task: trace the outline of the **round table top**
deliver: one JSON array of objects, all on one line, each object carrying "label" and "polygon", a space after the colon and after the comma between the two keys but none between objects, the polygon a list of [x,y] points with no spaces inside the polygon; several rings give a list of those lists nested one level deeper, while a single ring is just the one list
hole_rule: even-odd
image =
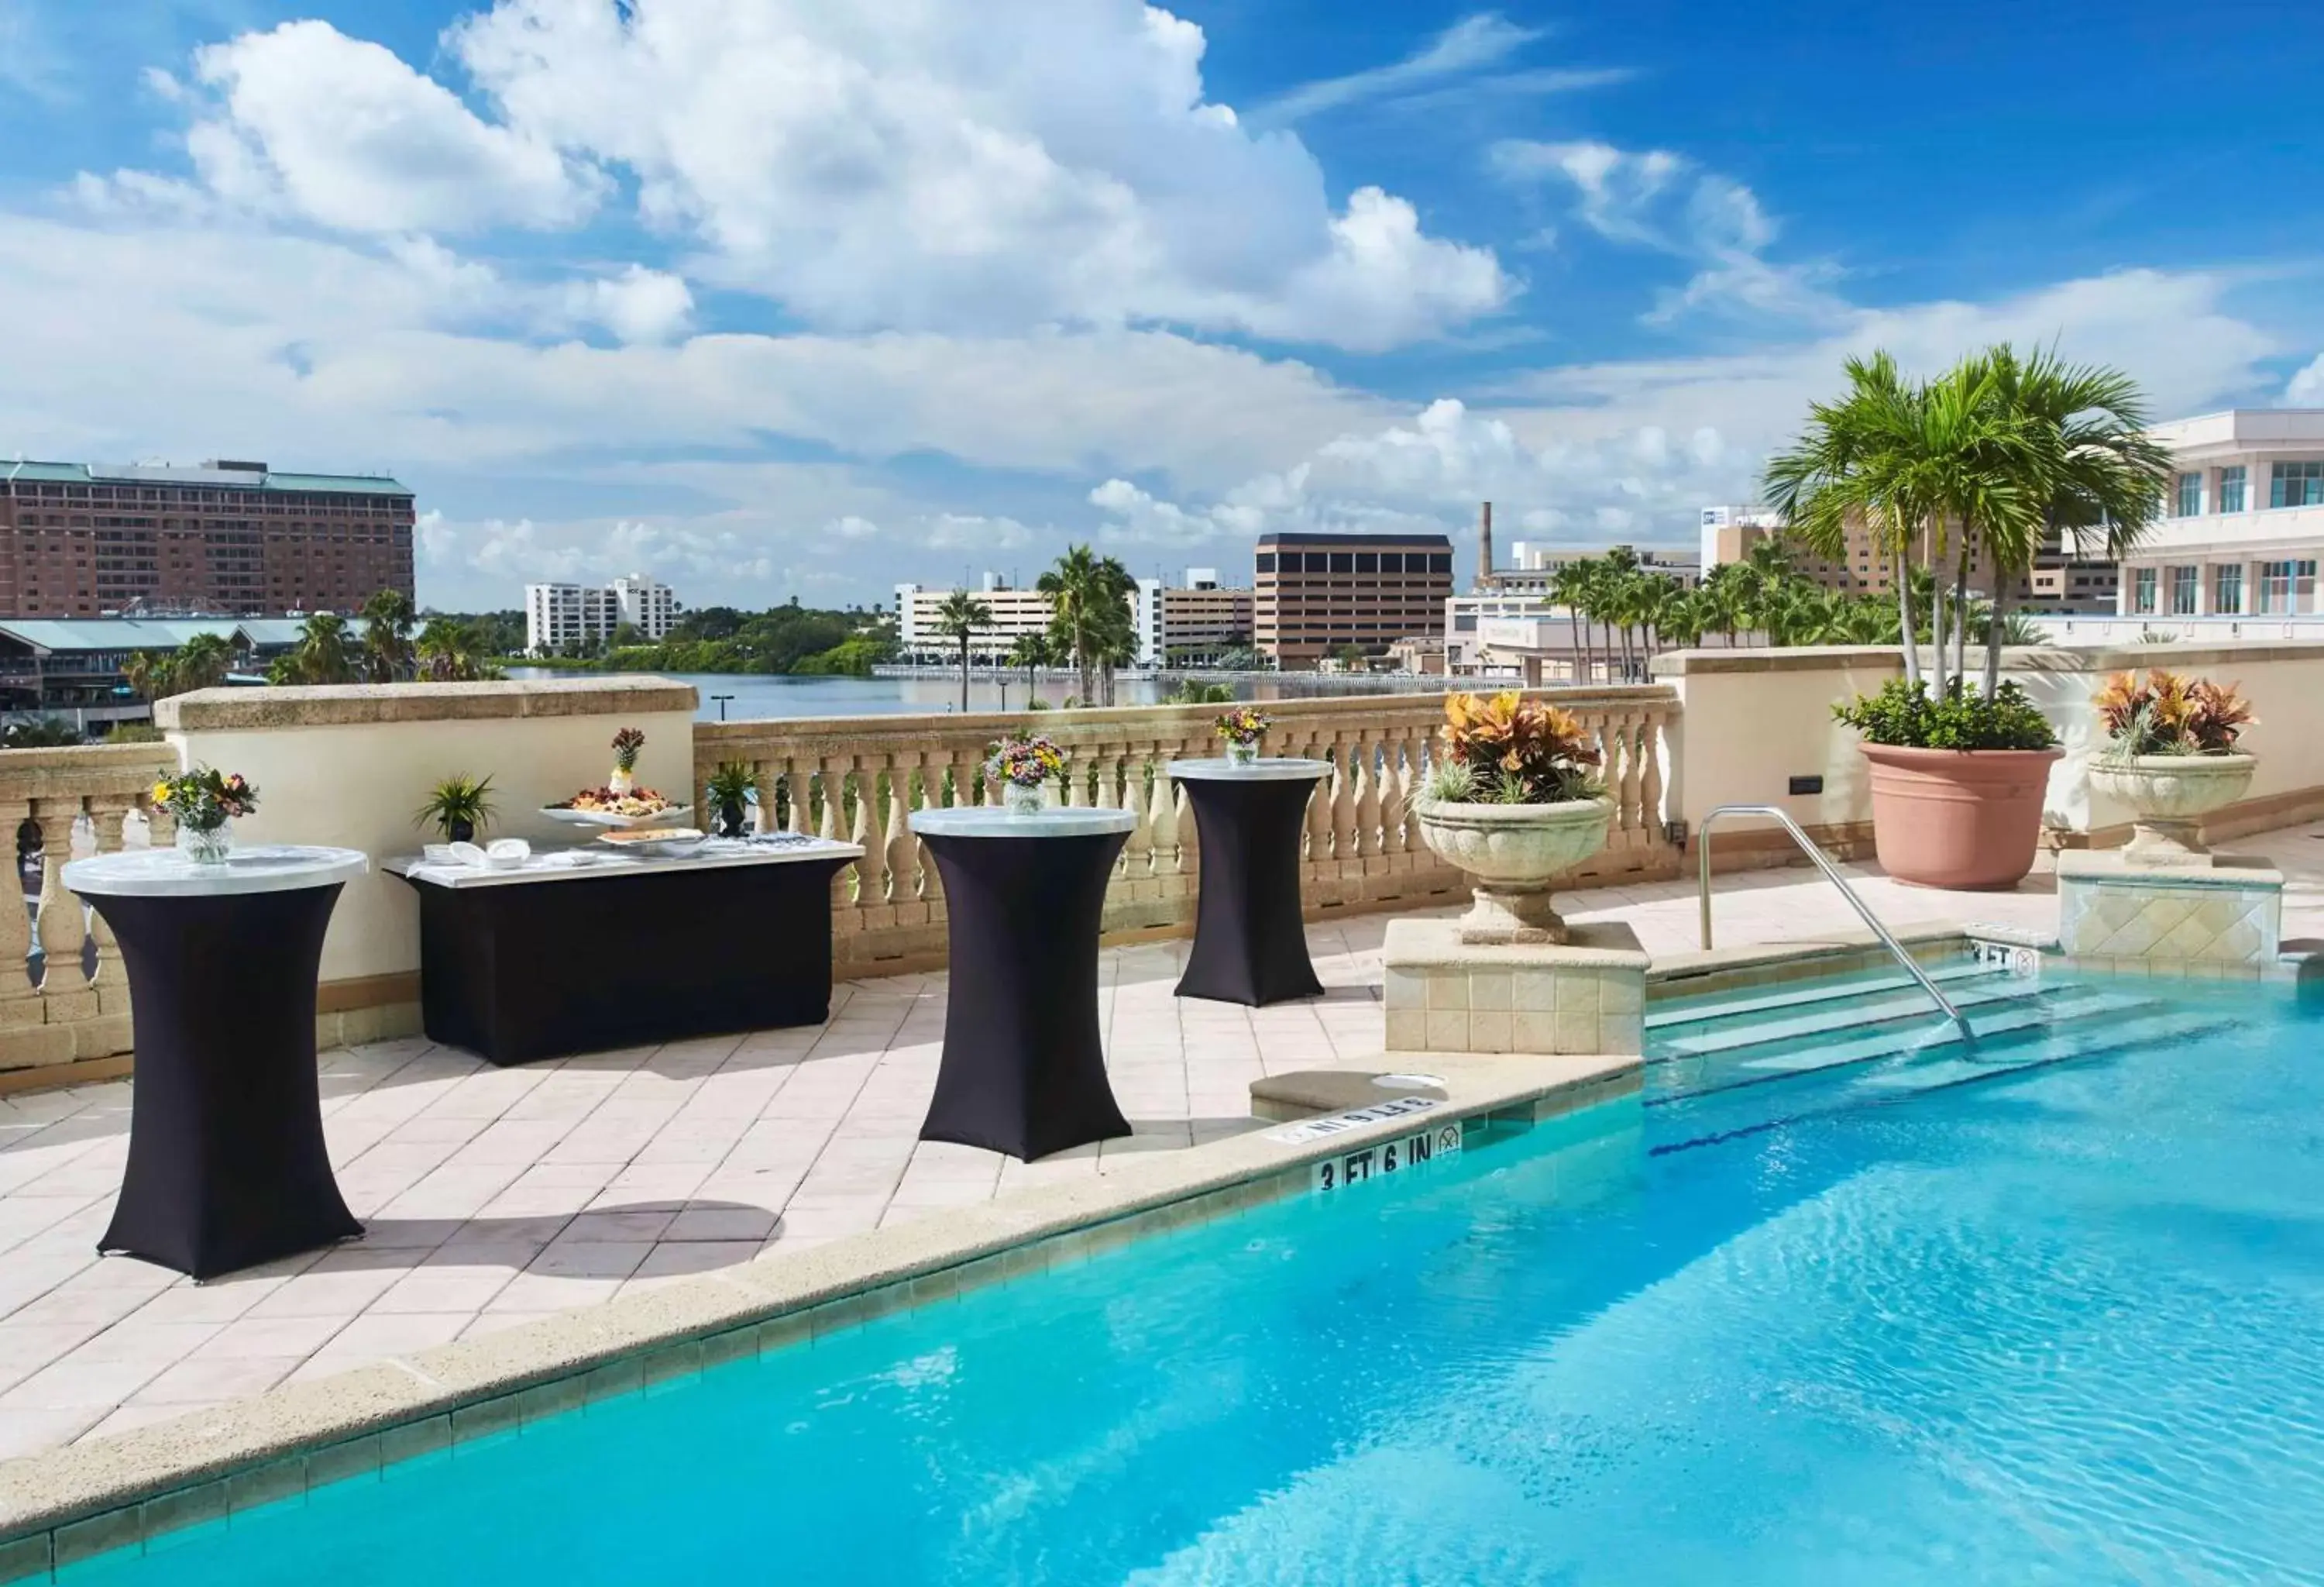
[{"label": "round table top", "polygon": [[1137,826],[1138,814],[1130,810],[1076,807],[1047,807],[1036,811],[1015,814],[998,807],[954,807],[920,809],[909,815],[909,826],[915,833],[928,836],[974,838],[1046,838],[1128,834]]},{"label": "round table top", "polygon": [[1315,780],[1330,775],[1335,770],[1332,762],[1318,759],[1263,756],[1249,763],[1238,763],[1225,757],[1177,760],[1167,763],[1167,774],[1176,779],[1232,781]]},{"label": "round table top", "polygon": [[69,861],[61,872],[62,884],[76,894],[102,896],[198,897],[271,892],[340,884],[367,873],[370,861],[363,852],[346,848],[295,845],[257,845],[235,848],[223,864],[196,863],[172,847],[118,851]]}]

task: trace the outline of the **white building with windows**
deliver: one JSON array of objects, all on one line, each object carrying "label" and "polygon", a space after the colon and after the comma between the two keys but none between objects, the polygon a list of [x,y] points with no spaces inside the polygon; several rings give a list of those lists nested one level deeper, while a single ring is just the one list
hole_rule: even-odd
[{"label": "white building with windows", "polygon": [[2318,564],[2324,557],[2324,409],[2233,410],[2159,425],[2150,432],[2173,452],[2174,466],[2163,518],[2144,543],[2123,561],[2118,614],[2126,618],[2287,618],[2324,613],[2318,595]]},{"label": "white building with windows", "polygon": [[[1012,587],[1008,577],[987,571],[973,595],[984,609],[987,622],[970,635],[970,652],[974,660],[989,664],[1005,660],[1021,637],[1047,634],[1053,614],[1051,597],[1036,590]],[[900,584],[896,586],[899,654],[906,662],[941,663],[956,660],[959,641],[940,632],[940,614],[945,602],[958,591],[954,588]]]},{"label": "white building with windows", "polygon": [[1158,578],[1139,578],[1131,599],[1133,624],[1138,638],[1137,663],[1148,667],[1205,663],[1230,650],[1250,647],[1254,632],[1255,594],[1252,589],[1224,586],[1213,567],[1188,567],[1182,586],[1168,586]]},{"label": "white building with windows", "polygon": [[682,611],[670,587],[641,575],[632,575],[600,586],[562,583],[530,584],[524,586],[528,650],[538,655],[553,655],[571,646],[594,645],[611,639],[622,623],[632,624],[648,641],[658,641],[666,637]]}]

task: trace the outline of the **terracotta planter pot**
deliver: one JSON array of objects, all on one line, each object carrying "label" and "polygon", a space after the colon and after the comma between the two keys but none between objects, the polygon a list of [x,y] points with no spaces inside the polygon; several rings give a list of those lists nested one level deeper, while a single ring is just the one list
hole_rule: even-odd
[{"label": "terracotta planter pot", "polygon": [[2062,754],[2061,749],[1960,751],[1865,744],[1859,746],[1870,765],[1877,855],[1884,871],[1901,882],[1951,890],[1992,890],[2012,888],[2031,871],[2039,838],[2049,769]]},{"label": "terracotta planter pot", "polygon": [[2213,755],[2151,755],[2091,761],[2089,774],[2094,789],[2130,807],[2135,814],[2134,835],[2125,852],[2129,863],[2153,866],[2209,866],[2212,858],[2201,836],[2201,818],[2242,798],[2256,770],[2256,759],[2246,753]]},{"label": "terracotta planter pot", "polygon": [[1461,939],[1467,943],[1564,943],[1568,928],[1552,907],[1552,882],[1604,848],[1613,808],[1612,800],[1601,798],[1534,805],[1419,803],[1415,811],[1423,840],[1440,858],[1471,876],[1473,906],[1461,922]]}]

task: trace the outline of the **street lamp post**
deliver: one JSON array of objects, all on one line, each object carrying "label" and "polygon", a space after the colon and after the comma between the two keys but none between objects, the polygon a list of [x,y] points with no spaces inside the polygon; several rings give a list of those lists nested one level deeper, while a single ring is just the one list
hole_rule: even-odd
[{"label": "street lamp post", "polygon": [[719,706],[719,720],[724,723],[726,719],[726,705],[736,697],[731,694],[714,694],[711,697]]}]

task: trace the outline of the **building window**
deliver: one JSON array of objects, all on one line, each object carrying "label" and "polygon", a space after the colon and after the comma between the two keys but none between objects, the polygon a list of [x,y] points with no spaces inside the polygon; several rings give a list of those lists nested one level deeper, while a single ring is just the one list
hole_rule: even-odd
[{"label": "building window", "polygon": [[2247,470],[2244,465],[2220,468],[2218,475],[2218,511],[2223,513],[2241,512],[2246,511]]},{"label": "building window", "polygon": [[2243,589],[2244,569],[2240,564],[2221,566],[2216,568],[2214,579],[2214,611],[2219,614],[2240,615],[2243,612]]},{"label": "building window", "polygon": [[2190,565],[2171,568],[2172,581],[2171,613],[2174,615],[2196,615],[2199,604],[2200,569]]},{"label": "building window", "polygon": [[1352,553],[1330,553],[1330,572],[1341,574],[1349,574],[1354,571]]},{"label": "building window", "polygon": [[2313,609],[2316,562],[2311,559],[2265,562],[2260,565],[2258,612],[2267,614],[2283,614]]},{"label": "building window", "polygon": [[2275,463],[2272,466],[2271,506],[2277,508],[2324,504],[2324,459]]},{"label": "building window", "polygon": [[2202,476],[2200,472],[2184,472],[2178,475],[2173,516],[2184,518],[2200,515],[2201,511],[2201,493]]},{"label": "building window", "polygon": [[1276,554],[1268,552],[1257,553],[1256,563],[1256,570],[1260,573],[1273,573],[1276,569]]},{"label": "building window", "polygon": [[2156,611],[2157,570],[2152,567],[2141,567],[2135,570],[2133,610],[2135,614],[2150,614]]}]

